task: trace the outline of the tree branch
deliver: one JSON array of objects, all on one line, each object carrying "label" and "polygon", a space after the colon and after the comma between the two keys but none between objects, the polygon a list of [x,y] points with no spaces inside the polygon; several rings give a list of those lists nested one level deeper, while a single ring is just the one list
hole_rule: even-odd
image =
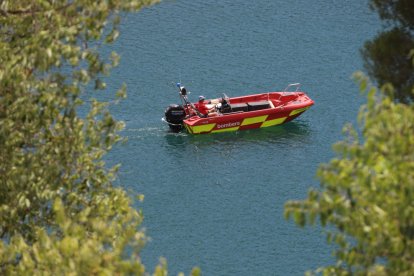
[{"label": "tree branch", "polygon": [[[6,17],[10,15],[26,15],[39,13],[44,12],[46,12],[46,10],[35,10],[31,8],[33,7],[30,7],[25,9],[11,10],[6,10],[0,9],[0,15],[4,17]],[[67,8],[73,4],[73,2],[71,3],[69,3],[61,7],[55,9],[55,11],[60,11]]]}]

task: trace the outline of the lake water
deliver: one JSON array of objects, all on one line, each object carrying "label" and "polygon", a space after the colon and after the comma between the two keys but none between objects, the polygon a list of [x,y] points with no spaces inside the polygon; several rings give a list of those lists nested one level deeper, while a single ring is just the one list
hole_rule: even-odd
[{"label": "lake water", "polygon": [[[145,201],[137,207],[143,208],[145,218],[143,226],[152,240],[143,250],[142,257],[149,271],[153,270],[160,256],[167,257],[170,274],[174,275],[181,271],[188,273],[193,266],[200,266],[204,275],[299,275],[323,265],[333,264],[332,251],[319,227],[300,228],[283,217],[284,205],[287,200],[304,198],[309,188],[320,186],[314,176],[319,164],[330,160],[333,156],[331,145],[342,138],[341,130],[344,124],[350,122],[354,123],[359,107],[364,101],[351,77],[353,72],[363,68],[359,50],[366,39],[372,38],[380,27],[379,19],[369,10],[367,1],[353,0],[288,1],[272,0],[242,1],[238,0],[205,1],[199,0],[165,1],[135,14],[126,15],[121,26],[121,38],[112,48],[122,55],[121,65],[113,71],[107,86],[114,91],[124,81],[128,87],[128,98],[113,109],[116,118],[126,121],[124,136],[128,137],[128,142],[115,148],[108,157],[110,163],[122,163],[119,184],[132,193],[144,193]],[[289,83],[300,82],[304,91],[315,101],[315,105],[293,122],[277,127],[240,132],[196,136],[168,133],[168,127],[160,121],[165,108],[171,103],[179,103],[177,90],[171,83],[181,81],[192,93],[189,98],[195,102],[199,94],[211,98],[220,96],[223,92],[230,96],[281,90]]]}]

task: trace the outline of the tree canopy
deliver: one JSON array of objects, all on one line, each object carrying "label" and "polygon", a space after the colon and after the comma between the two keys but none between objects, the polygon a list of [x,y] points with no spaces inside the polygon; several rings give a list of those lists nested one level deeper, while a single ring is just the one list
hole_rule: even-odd
[{"label": "tree canopy", "polygon": [[[118,64],[119,56],[114,52],[108,56],[102,56],[101,46],[115,41],[119,34],[118,27],[121,13],[136,11],[155,2],[154,0],[1,0],[0,5],[0,265],[0,274],[31,275],[35,274],[64,275],[72,273],[87,275],[100,274],[145,274],[145,268],[140,260],[139,253],[146,240],[145,233],[138,228],[142,220],[142,212],[133,208],[133,201],[124,190],[113,185],[118,167],[107,168],[102,158],[121,137],[117,133],[123,126],[122,122],[116,121],[108,110],[108,104],[94,99],[94,91],[104,91],[106,86],[101,77],[109,74],[111,67]],[[155,271],[157,275],[166,275],[166,264],[161,264]],[[125,97],[125,86],[115,93],[119,99]],[[89,111],[80,117],[79,108]]]},{"label": "tree canopy", "polygon": [[[336,243],[335,256],[338,261],[335,265],[326,267],[321,270],[328,274],[346,275],[350,274],[393,275],[412,275],[414,271],[414,140],[411,136],[414,132],[414,107],[399,103],[394,103],[391,98],[385,95],[374,87],[369,87],[367,95],[368,103],[360,110],[359,119],[361,127],[359,131],[350,126],[346,127],[347,138],[334,146],[337,157],[319,168],[317,175],[321,183],[321,188],[310,190],[307,199],[300,201],[291,201],[286,204],[285,213],[287,217],[293,216],[295,222],[302,226],[315,223],[318,217],[321,225],[327,228],[328,241]],[[363,89],[367,84],[367,79],[358,74]]]},{"label": "tree canopy", "polygon": [[378,35],[374,40],[366,42],[363,52],[368,72],[382,88],[380,89],[370,83],[368,78],[360,72],[354,75],[360,84],[360,89],[367,97],[367,103],[361,107],[358,120],[359,128],[348,125],[344,128],[346,136],[345,140],[334,145],[336,157],[327,164],[321,165],[317,172],[321,185],[320,189],[311,189],[306,199],[288,202],[285,206],[285,214],[287,218],[292,217],[299,226],[320,223],[327,233],[327,241],[335,244],[334,251],[337,262],[333,265],[321,268],[317,271],[330,275],[414,275],[414,141],[413,137],[414,129],[414,78],[413,69],[414,59],[413,20],[414,2],[402,0],[395,1],[383,0],[371,0],[371,6],[379,12],[381,19],[389,20],[394,27]]}]

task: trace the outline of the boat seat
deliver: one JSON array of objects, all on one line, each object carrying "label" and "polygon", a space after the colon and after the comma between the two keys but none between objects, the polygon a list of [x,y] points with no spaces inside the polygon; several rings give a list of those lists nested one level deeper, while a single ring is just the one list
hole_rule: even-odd
[{"label": "boat seat", "polygon": [[252,111],[266,109],[270,108],[270,106],[269,101],[260,101],[256,102],[250,102],[246,105],[248,105],[248,111]]},{"label": "boat seat", "polygon": [[248,108],[248,104],[244,103],[238,103],[234,104],[230,103],[231,111],[233,112],[242,111],[246,111],[250,110]]}]

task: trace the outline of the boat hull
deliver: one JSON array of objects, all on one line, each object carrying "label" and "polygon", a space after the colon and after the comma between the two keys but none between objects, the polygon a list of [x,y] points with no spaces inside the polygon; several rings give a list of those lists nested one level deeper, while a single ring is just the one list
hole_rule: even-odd
[{"label": "boat hull", "polygon": [[296,118],[312,106],[315,103],[303,92],[272,92],[229,99],[236,105],[247,104],[254,106],[254,103],[266,101],[269,102],[269,108],[265,108],[260,110],[242,111],[225,114],[214,114],[214,116],[205,117],[193,116],[183,121],[185,127],[190,134],[202,134],[226,132],[252,129],[276,126],[290,121]]}]

